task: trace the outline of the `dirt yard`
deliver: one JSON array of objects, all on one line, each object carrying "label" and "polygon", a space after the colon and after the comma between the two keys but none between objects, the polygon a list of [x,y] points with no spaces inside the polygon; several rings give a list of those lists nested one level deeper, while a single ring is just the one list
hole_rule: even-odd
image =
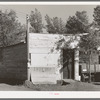
[{"label": "dirt yard", "polygon": [[3,83],[0,83],[0,91],[100,91],[100,84],[98,83],[92,84],[94,83],[87,83],[79,82],[71,80],[67,80],[67,82],[65,84],[61,85],[36,85],[30,84],[30,86],[22,85],[11,85]]},{"label": "dirt yard", "polygon": [[34,91],[34,89],[38,91],[100,91],[100,84],[96,85],[93,83],[88,83],[73,81],[69,82],[67,84],[61,85],[34,85],[31,87]]}]

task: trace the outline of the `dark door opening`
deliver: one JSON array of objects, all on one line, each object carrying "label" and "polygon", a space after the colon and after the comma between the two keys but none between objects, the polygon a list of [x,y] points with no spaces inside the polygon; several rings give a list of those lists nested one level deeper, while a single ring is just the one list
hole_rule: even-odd
[{"label": "dark door opening", "polygon": [[74,50],[70,49],[64,49],[63,52],[63,79],[74,79]]}]

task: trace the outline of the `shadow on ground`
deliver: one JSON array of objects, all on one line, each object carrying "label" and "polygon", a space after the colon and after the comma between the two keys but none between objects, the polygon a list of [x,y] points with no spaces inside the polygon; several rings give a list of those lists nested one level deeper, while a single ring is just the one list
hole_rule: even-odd
[{"label": "shadow on ground", "polygon": [[60,85],[69,85],[70,83],[63,80],[62,84]]},{"label": "shadow on ground", "polygon": [[10,85],[23,85],[25,80],[21,80],[13,79],[0,79],[0,83],[4,83]]},{"label": "shadow on ground", "polygon": [[[98,82],[94,83],[88,83],[80,82],[72,80],[68,80],[62,81],[60,82],[59,80],[59,84],[34,84],[31,82],[27,80],[25,82],[21,80],[9,79],[0,79],[0,90],[6,91],[4,90],[9,90],[14,91],[12,90],[16,91],[14,90],[19,91],[100,91],[100,86],[99,86],[100,84]],[[24,85],[19,85],[19,84],[23,84]]]},{"label": "shadow on ground", "polygon": [[58,84],[34,84],[31,82],[27,80],[26,80],[24,85],[27,87],[37,91],[55,91],[56,89],[59,90],[59,86],[61,88],[64,86],[65,87],[69,85],[71,83],[67,82],[63,81],[65,80],[59,81],[58,80]]},{"label": "shadow on ground", "polygon": [[100,82],[93,82],[94,85],[100,85]]}]

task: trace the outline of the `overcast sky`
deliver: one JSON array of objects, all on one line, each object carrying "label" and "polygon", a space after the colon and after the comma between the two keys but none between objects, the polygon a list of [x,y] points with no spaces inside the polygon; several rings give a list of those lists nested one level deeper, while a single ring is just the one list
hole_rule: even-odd
[{"label": "overcast sky", "polygon": [[54,6],[50,5],[0,5],[0,9],[5,10],[7,9],[8,10],[12,9],[16,11],[18,18],[20,22],[25,24],[26,22],[26,14],[30,14],[30,12],[36,8],[41,12],[43,19],[44,24],[45,22],[44,17],[47,13],[50,17],[60,17],[65,21],[67,20],[69,16],[73,16],[74,15],[76,11],[83,11],[83,10],[87,11],[87,15],[88,15],[90,21],[94,20],[93,19],[93,15],[94,7],[95,9],[96,5],[54,5],[56,6],[52,5]]}]

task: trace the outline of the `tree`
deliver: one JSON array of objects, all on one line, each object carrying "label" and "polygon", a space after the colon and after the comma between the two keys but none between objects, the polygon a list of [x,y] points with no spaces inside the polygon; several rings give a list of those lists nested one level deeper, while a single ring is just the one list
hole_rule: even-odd
[{"label": "tree", "polygon": [[[100,45],[100,40],[97,36],[96,34],[98,34],[96,30],[94,33],[94,30],[93,32],[86,35],[82,36],[79,44],[80,49],[80,53],[81,52],[85,53],[82,55],[81,56],[85,55],[83,56],[85,56],[85,64],[86,62],[89,66],[89,82],[91,82],[91,69],[90,68],[92,56],[93,51],[96,51],[97,53],[97,49]],[[94,63],[95,63],[95,62],[94,61]]]},{"label": "tree", "polygon": [[94,14],[93,15],[95,23],[99,26],[100,26],[100,6],[96,6],[98,7],[94,8]]},{"label": "tree", "polygon": [[30,19],[30,23],[33,29],[33,32],[40,33],[42,32],[43,25],[42,22],[42,16],[40,12],[36,9],[34,10],[36,11],[31,11],[30,17],[29,21]]},{"label": "tree", "polygon": [[55,30],[56,33],[60,34],[64,34],[66,29],[65,26],[65,25],[62,19],[57,17],[55,17],[52,19]]},{"label": "tree", "polygon": [[82,11],[82,12],[77,11],[76,14],[77,19],[85,25],[88,25],[89,21],[88,23],[88,19],[87,12],[86,11]]},{"label": "tree", "polygon": [[[90,61],[92,56],[92,52],[95,51],[97,51],[97,49],[100,45],[100,40],[97,36],[96,34],[98,34],[98,31],[93,28],[91,28],[92,23],[91,26],[88,22],[88,19],[84,11],[84,13],[82,12],[76,12],[76,16],[70,17],[69,16],[69,20],[68,20],[66,25],[67,29],[67,33],[68,32],[73,35],[74,33],[74,37],[75,36],[79,35],[80,36],[80,40],[77,46],[78,47],[79,45],[79,51],[83,53],[84,54],[79,56],[81,56],[83,59],[83,55],[84,55],[85,55],[85,63],[88,63],[89,67],[89,82],[91,82],[91,76],[90,65]],[[64,38],[60,39],[57,43],[57,49],[65,49],[70,48],[69,45],[70,45],[73,40],[74,42],[73,38],[70,38],[69,41],[66,41],[66,38]],[[83,34],[83,33],[87,32],[88,32],[87,34]],[[70,53],[69,56],[70,58]]]},{"label": "tree", "polygon": [[[4,12],[0,11],[0,37],[1,43],[0,44],[1,46],[5,46],[11,44],[11,43],[15,43],[16,41],[18,39],[18,37],[17,33],[18,34],[20,33],[18,32],[24,31],[24,29],[22,25],[18,22],[17,17],[15,11],[11,10],[9,12],[7,11]],[[14,38],[17,38],[17,39],[16,39]]]},{"label": "tree", "polygon": [[79,34],[82,33],[80,34],[88,32],[88,27],[89,23],[88,22],[88,18],[86,14],[86,11],[82,11],[82,12],[77,11],[74,17],[73,15],[72,18],[70,15],[69,17],[66,24],[67,32],[69,34]]},{"label": "tree", "polygon": [[52,20],[47,14],[45,17],[45,19],[47,23],[46,28],[47,28],[47,32],[50,33],[56,33]]},{"label": "tree", "polygon": [[53,33],[56,34],[54,33],[59,34],[64,34],[66,30],[65,25],[65,24],[61,18],[55,17],[51,18],[47,15],[46,14],[45,19],[47,23],[46,28],[47,26],[47,30],[49,33]]}]

